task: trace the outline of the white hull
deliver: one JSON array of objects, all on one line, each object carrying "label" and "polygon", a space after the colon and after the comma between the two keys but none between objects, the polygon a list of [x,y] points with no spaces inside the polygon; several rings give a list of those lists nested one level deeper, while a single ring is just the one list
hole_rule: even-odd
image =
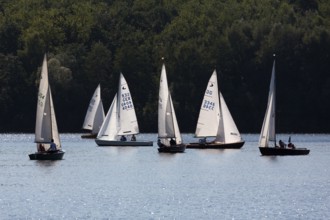
[{"label": "white hull", "polygon": [[151,141],[122,141],[108,140],[104,140],[96,139],[95,141],[98,146],[153,146],[153,142]]}]

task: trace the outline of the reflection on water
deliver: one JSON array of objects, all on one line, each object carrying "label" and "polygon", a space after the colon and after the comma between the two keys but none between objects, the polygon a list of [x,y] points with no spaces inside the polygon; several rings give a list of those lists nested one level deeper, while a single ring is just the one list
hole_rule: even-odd
[{"label": "reflection on water", "polygon": [[[156,134],[140,134],[139,139],[154,141],[154,147],[97,147],[95,140],[81,139],[79,134],[61,134],[63,149],[67,151],[62,161],[30,161],[28,154],[36,151],[33,134],[0,134],[0,219],[147,219],[330,219],[329,207],[330,201],[330,164],[329,135],[304,135],[296,134],[291,136],[297,146],[311,148],[310,155],[297,157],[283,156],[264,157],[259,154],[258,143],[259,135],[247,134],[242,135],[246,142],[241,150],[227,149],[223,150],[211,149],[186,149],[186,153],[174,154],[158,153],[156,142],[157,138]],[[194,142],[193,134],[183,134],[183,142]],[[278,136],[285,141],[288,135],[283,134]]]},{"label": "reflection on water", "polygon": [[34,161],[36,164],[36,166],[43,167],[48,167],[55,166],[60,165],[58,164],[62,162],[60,161],[54,161],[40,160],[36,160]]}]

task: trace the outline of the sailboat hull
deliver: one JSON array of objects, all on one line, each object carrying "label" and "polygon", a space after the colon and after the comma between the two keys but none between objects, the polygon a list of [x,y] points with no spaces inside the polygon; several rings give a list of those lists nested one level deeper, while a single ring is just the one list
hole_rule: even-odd
[{"label": "sailboat hull", "polygon": [[275,147],[277,148],[271,147],[259,147],[260,153],[265,156],[271,156],[282,155],[280,156],[289,155],[308,155],[310,151],[309,149],[305,148],[285,148]]},{"label": "sailboat hull", "polygon": [[153,146],[153,142],[151,141],[120,141],[108,140],[104,140],[96,139],[95,141],[98,146]]},{"label": "sailboat hull", "polygon": [[245,142],[243,140],[242,142],[230,143],[218,143],[208,142],[203,144],[201,143],[189,143],[187,146],[187,148],[206,149],[239,149],[243,146]]},{"label": "sailboat hull", "polygon": [[31,154],[29,154],[30,161],[31,160],[62,160],[63,157],[65,152],[63,151],[58,151],[53,153],[45,152],[38,152]]},{"label": "sailboat hull", "polygon": [[93,134],[91,133],[89,134],[85,134],[81,135],[81,138],[86,139],[95,139],[97,136],[97,134]]},{"label": "sailboat hull", "polygon": [[183,153],[185,151],[186,147],[186,145],[184,144],[180,144],[180,145],[164,146],[159,146],[158,150],[160,154],[161,153]]}]

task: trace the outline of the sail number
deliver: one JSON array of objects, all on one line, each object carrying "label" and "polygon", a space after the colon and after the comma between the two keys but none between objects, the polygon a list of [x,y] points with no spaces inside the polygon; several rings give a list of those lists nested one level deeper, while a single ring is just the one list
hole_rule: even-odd
[{"label": "sail number", "polygon": [[211,97],[212,94],[212,90],[208,90],[208,89],[205,91],[205,95],[210,95]]},{"label": "sail number", "polygon": [[213,102],[207,101],[209,100],[204,100],[203,105],[203,107],[201,108],[208,110],[213,110],[215,106],[215,103]]},{"label": "sail number", "polygon": [[94,98],[90,101],[90,103],[88,108],[88,112],[92,112],[93,111],[93,107],[96,101]]},{"label": "sail number", "polygon": [[38,105],[43,106],[45,98],[45,97],[46,96],[41,93],[39,93],[38,96]]},{"label": "sail number", "polygon": [[123,93],[121,96],[122,101],[121,104],[122,110],[128,110],[133,108],[133,105],[132,100],[130,96],[130,93]]}]

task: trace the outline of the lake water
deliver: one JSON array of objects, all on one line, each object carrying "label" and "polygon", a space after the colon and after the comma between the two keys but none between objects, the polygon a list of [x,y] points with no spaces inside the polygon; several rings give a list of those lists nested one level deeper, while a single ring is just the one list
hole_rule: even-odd
[{"label": "lake water", "polygon": [[[292,140],[297,146],[310,148],[311,152],[306,156],[284,156],[270,157],[260,156],[257,144],[259,135],[247,134],[242,135],[246,142],[241,150],[208,150],[188,149],[182,154],[159,154],[155,142],[153,147],[98,147],[93,140],[80,139],[80,134],[61,134],[63,148],[66,152],[62,161],[29,161],[28,154],[36,151],[33,134],[0,134],[0,220],[13,219],[330,219],[330,135],[316,134],[292,135]],[[138,139],[156,141],[156,134],[139,134]],[[183,141],[189,142],[194,140],[192,134],[183,134]],[[278,139],[288,140],[288,135],[278,135]]]}]

